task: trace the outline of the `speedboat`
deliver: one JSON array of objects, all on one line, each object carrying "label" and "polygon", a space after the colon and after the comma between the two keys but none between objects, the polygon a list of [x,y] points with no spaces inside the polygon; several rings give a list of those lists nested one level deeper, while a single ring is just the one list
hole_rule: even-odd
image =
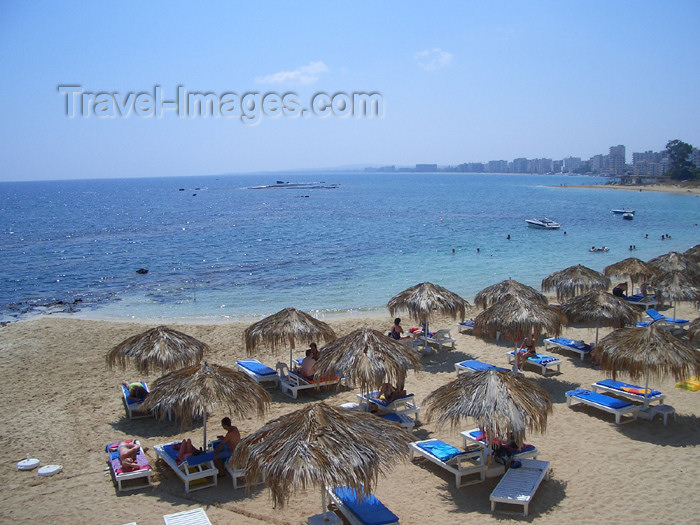
[{"label": "speedboat", "polygon": [[610,213],[623,215],[626,214],[630,214],[634,215],[635,211],[636,210],[626,209],[614,209],[610,211],[612,212]]},{"label": "speedboat", "polygon": [[634,213],[632,212],[626,212],[622,214],[622,219],[627,220],[633,220],[634,218]]},{"label": "speedboat", "polygon": [[562,225],[546,217],[545,217],[541,219],[528,219],[525,221],[529,226],[537,228],[546,229],[559,229]]}]

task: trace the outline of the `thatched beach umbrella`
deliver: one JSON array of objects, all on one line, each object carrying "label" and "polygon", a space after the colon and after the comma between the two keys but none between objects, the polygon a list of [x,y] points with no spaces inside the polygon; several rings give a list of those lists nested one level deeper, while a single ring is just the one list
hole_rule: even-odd
[{"label": "thatched beach umbrella", "polygon": [[128,338],[110,350],[105,358],[110,369],[119,363],[124,370],[128,361],[132,361],[138,371],[147,375],[151,367],[160,368],[162,372],[181,368],[198,363],[202,360],[204,352],[210,350],[206,344],[184,333],[171,329],[166,326],[159,326]]},{"label": "thatched beach umbrella", "polygon": [[492,442],[514,440],[519,448],[523,446],[526,430],[544,432],[548,415],[552,413],[552,402],[548,393],[533,382],[521,376],[498,370],[484,370],[466,374],[460,374],[456,379],[432,392],[425,398],[424,403],[427,407],[426,416],[429,421],[437,415],[437,427],[449,423],[452,429],[457,428],[464,418],[471,417]]},{"label": "thatched beach umbrella", "polygon": [[496,284],[485,288],[476,294],[474,300],[475,306],[485,309],[512,296],[523,298],[535,303],[548,304],[547,297],[530,286],[524,285],[512,279],[508,279]]},{"label": "thatched beach umbrella", "polygon": [[427,332],[430,319],[435,312],[451,316],[455,320],[458,316],[462,321],[466,317],[466,313],[471,307],[468,301],[443,287],[428,282],[424,282],[407,289],[390,299],[387,306],[392,316],[396,315],[399,310],[407,310],[411,318],[421,323],[425,323]]},{"label": "thatched beach umbrella", "polygon": [[[634,380],[645,378],[645,389],[648,389],[649,378],[660,379],[670,375],[679,382],[693,375],[700,375],[700,353],[683,341],[675,337],[667,331],[652,324],[646,327],[628,327],[619,329],[602,338],[599,344],[599,350],[601,357],[601,368],[609,372],[614,379],[617,373],[624,372]],[[648,399],[645,398],[644,407],[648,408]]]},{"label": "thatched beach umbrella", "polygon": [[696,285],[700,285],[700,266],[691,258],[677,252],[673,251],[650,260],[648,263],[658,269],[659,273],[672,272],[678,272],[683,273],[688,280],[692,281]]},{"label": "thatched beach umbrella", "polygon": [[604,291],[596,290],[572,298],[560,306],[567,319],[569,324],[583,324],[596,328],[596,346],[598,342],[599,327],[609,327],[620,328],[626,325],[634,325],[640,316],[640,312],[635,308],[622,299]]},{"label": "thatched beach umbrella", "polygon": [[700,244],[698,244],[687,250],[682,254],[684,255],[692,260],[696,263],[700,264]]},{"label": "thatched beach umbrella", "polygon": [[368,413],[329,406],[321,401],[267,422],[263,427],[243,439],[236,448],[231,461],[237,465],[246,465],[246,480],[249,486],[262,477],[272,493],[274,505],[282,507],[287,503],[293,491],[313,486],[321,486],[324,514],[326,510],[324,487],[349,486],[366,494],[372,493],[378,479],[396,463],[408,457],[410,451],[409,444],[413,439],[412,435],[394,424]]},{"label": "thatched beach umbrella", "polygon": [[631,290],[634,291],[634,282],[648,279],[658,273],[658,270],[654,267],[637,258],[630,257],[608,266],[604,268],[603,274],[609,277],[624,278],[629,277],[632,285]]},{"label": "thatched beach umbrella", "polygon": [[252,356],[259,345],[269,345],[274,351],[288,342],[290,347],[290,370],[293,365],[293,352],[295,348],[295,342],[302,342],[309,343],[321,339],[326,342],[330,342],[336,339],[336,334],[328,324],[314,318],[305,312],[291,308],[286,308],[255,323],[246,328],[244,332],[244,340],[247,354]]},{"label": "thatched beach umbrella", "polygon": [[270,403],[270,395],[254,380],[245,374],[227,367],[205,362],[200,364],[169,373],[155,381],[144,403],[146,410],[152,410],[157,418],[162,418],[170,412],[180,418],[183,426],[190,425],[193,419],[204,418],[204,449],[207,445],[206,432],[206,420],[207,410],[218,405],[224,407],[232,415],[240,419],[249,417],[252,411],[262,418]]},{"label": "thatched beach umbrella", "polygon": [[362,393],[367,394],[379,388],[386,381],[399,387],[404,384],[408,369],[420,370],[421,366],[420,358],[412,348],[395,340],[376,330],[361,328],[324,346],[320,352],[320,357],[316,365],[316,377],[337,376],[344,376],[349,383],[358,387]]},{"label": "thatched beach umbrella", "polygon": [[541,287],[544,292],[556,291],[557,298],[560,302],[591,290],[607,290],[611,284],[609,278],[601,273],[591,269],[582,265],[576,265],[551,274],[542,281]]},{"label": "thatched beach umbrella", "polygon": [[648,281],[647,286],[655,290],[656,294],[663,299],[670,299],[673,303],[673,316],[675,319],[676,305],[676,301],[693,301],[700,300],[700,287],[697,282],[690,277],[686,273],[677,271],[667,271],[653,277]]},{"label": "thatched beach umbrella", "polygon": [[533,331],[538,339],[543,330],[554,335],[558,335],[562,324],[566,321],[564,314],[559,310],[548,305],[537,302],[533,302],[516,296],[511,296],[489,307],[474,318],[474,336],[484,339],[497,339],[500,333],[511,339],[515,347],[515,355],[513,371],[517,371],[517,353],[519,340],[523,334],[529,335]]}]

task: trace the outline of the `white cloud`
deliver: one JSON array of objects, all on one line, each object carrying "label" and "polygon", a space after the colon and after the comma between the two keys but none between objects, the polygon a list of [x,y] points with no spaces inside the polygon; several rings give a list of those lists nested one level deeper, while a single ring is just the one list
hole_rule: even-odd
[{"label": "white cloud", "polygon": [[328,72],[328,68],[323,61],[313,61],[306,65],[291,71],[283,71],[261,77],[255,77],[255,83],[272,84],[310,84],[314,83],[319,79],[319,75],[323,73]]},{"label": "white cloud", "polygon": [[439,48],[433,48],[433,49],[421,51],[415,54],[414,58],[422,69],[426,71],[433,71],[448,66],[451,62],[454,55]]}]

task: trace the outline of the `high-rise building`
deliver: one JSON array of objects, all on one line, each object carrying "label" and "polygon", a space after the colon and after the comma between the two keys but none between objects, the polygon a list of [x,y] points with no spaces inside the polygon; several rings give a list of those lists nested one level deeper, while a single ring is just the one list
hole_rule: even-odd
[{"label": "high-rise building", "polygon": [[617,175],[623,175],[626,161],[626,154],[624,145],[619,145],[617,146],[612,146],[609,148],[608,163],[608,167],[611,172]]}]

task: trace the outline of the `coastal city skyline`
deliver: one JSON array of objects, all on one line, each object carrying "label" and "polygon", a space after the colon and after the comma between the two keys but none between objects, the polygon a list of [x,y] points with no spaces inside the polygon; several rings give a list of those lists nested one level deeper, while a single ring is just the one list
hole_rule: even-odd
[{"label": "coastal city skyline", "polygon": [[0,181],[187,176],[288,171],[342,166],[438,163],[447,166],[491,160],[589,158],[609,154],[608,147],[624,144],[628,152],[660,151],[673,138],[700,145],[700,110],[695,94],[700,78],[699,36],[696,30],[700,3],[677,0],[671,2],[635,1],[574,3],[539,0],[524,3],[508,2],[446,1],[434,6],[401,2],[328,2],[320,10],[315,2],[236,4],[234,31],[225,1],[124,3],[120,17],[103,16],[114,8],[110,2],[96,0],[87,11],[81,2],[0,2],[0,69],[4,78],[0,128]]}]

